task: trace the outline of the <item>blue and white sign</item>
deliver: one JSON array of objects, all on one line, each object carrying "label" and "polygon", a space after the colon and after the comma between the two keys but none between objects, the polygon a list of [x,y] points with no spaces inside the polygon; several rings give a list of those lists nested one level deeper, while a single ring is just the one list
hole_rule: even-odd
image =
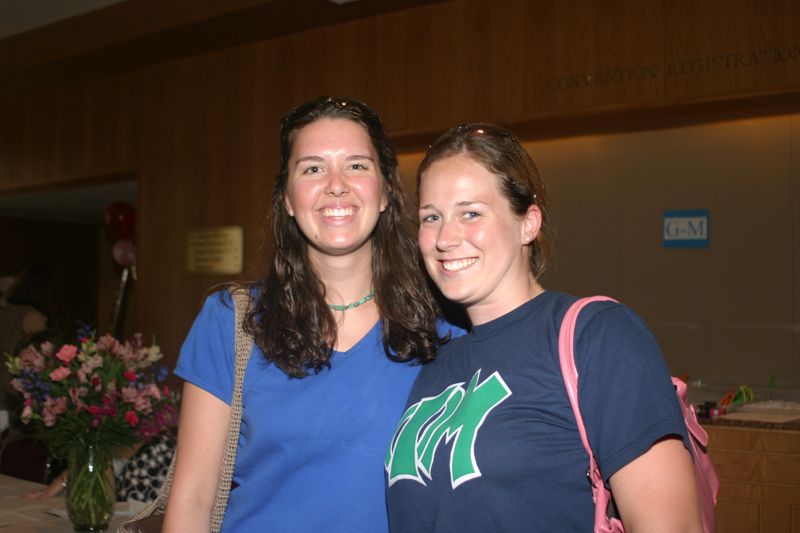
[{"label": "blue and white sign", "polygon": [[709,248],[709,210],[681,210],[679,211],[665,211],[663,226],[663,244],[665,248]]}]

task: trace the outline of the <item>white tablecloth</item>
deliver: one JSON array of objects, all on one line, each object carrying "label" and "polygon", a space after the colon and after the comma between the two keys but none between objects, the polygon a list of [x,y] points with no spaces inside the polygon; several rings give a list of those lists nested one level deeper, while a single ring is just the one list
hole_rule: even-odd
[{"label": "white tablecloth", "polygon": [[[42,485],[0,474],[0,533],[8,532],[21,533],[47,533],[68,532],[72,531],[72,526],[65,512],[65,503],[63,494],[55,497],[44,499],[33,499],[21,498],[22,494],[43,489]],[[109,526],[108,531],[114,532],[118,524],[130,515],[132,508],[128,503],[118,503],[115,515]]]}]

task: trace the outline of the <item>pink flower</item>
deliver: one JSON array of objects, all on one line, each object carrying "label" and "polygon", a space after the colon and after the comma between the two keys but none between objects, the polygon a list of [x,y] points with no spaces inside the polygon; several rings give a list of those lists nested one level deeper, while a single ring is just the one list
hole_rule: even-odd
[{"label": "pink flower", "polygon": [[45,341],[40,345],[41,353],[45,356],[50,356],[53,354],[55,347],[50,341]]},{"label": "pink flower", "polygon": [[156,384],[152,383],[144,390],[151,396],[151,397],[157,400],[160,400],[162,396],[161,392]]},{"label": "pink flower", "polygon": [[74,387],[69,389],[69,394],[70,398],[79,411],[87,407],[81,398],[82,398],[88,394],[88,390],[83,387],[78,388]]},{"label": "pink flower", "polygon": [[38,372],[45,368],[45,357],[40,353],[31,345],[25,348],[20,355],[20,367],[33,370]]},{"label": "pink flower", "polygon": [[91,371],[91,368],[86,363],[82,363],[77,373],[80,383],[87,383],[88,379],[88,375]]},{"label": "pink flower", "polygon": [[129,370],[126,370],[123,374],[124,377],[129,381],[134,382],[138,380],[138,379],[135,373]]},{"label": "pink flower", "polygon": [[136,410],[145,414],[149,414],[152,410],[152,404],[150,399],[144,394],[139,394],[136,398],[134,402],[134,407]]},{"label": "pink flower", "polygon": [[123,360],[126,364],[126,366],[131,366],[127,364],[133,359],[133,349],[129,343],[125,342],[124,344],[120,343],[115,346],[113,352],[117,357],[118,359]]},{"label": "pink flower", "polygon": [[133,411],[127,411],[125,415],[125,419],[131,426],[132,427],[136,427],[136,426],[139,422],[139,418],[137,414]]},{"label": "pink flower", "polygon": [[22,422],[27,424],[30,420],[32,416],[33,412],[32,406],[30,405],[25,405],[23,408],[21,415],[21,420]]},{"label": "pink flower", "polygon": [[103,351],[110,351],[114,352],[117,348],[119,343],[111,334],[105,334],[98,339],[97,344],[98,350]]},{"label": "pink flower", "polygon": [[102,400],[105,407],[104,412],[109,416],[116,416],[118,411],[116,403],[117,394],[112,395],[104,395]]},{"label": "pink flower", "polygon": [[21,381],[17,378],[13,378],[10,383],[13,388],[17,391],[24,394],[25,390]]},{"label": "pink flower", "polygon": [[127,386],[121,389],[121,395],[123,403],[133,403],[138,395],[138,391],[135,387]]},{"label": "pink flower", "polygon": [[52,397],[48,397],[45,401],[43,407],[43,416],[45,427],[52,427],[56,422],[59,414],[64,414],[67,410],[67,397],[60,397],[54,400]]},{"label": "pink flower", "polygon": [[102,356],[98,355],[93,355],[95,356],[87,357],[85,362],[90,369],[98,368],[103,366],[103,360]]},{"label": "pink flower", "polygon": [[56,355],[56,357],[62,361],[67,364],[71,362],[75,358],[77,354],[77,346],[66,344],[60,349]]},{"label": "pink flower", "polygon": [[138,333],[134,333],[131,340],[131,344],[133,345],[134,349],[139,349],[143,347],[144,345],[144,337],[142,333],[136,332]]},{"label": "pink flower", "polygon": [[50,372],[49,377],[55,382],[63,380],[71,374],[71,370],[67,367],[60,367]]},{"label": "pink flower", "polygon": [[102,389],[102,384],[100,379],[95,373],[91,378],[91,383],[95,391],[98,392]]}]

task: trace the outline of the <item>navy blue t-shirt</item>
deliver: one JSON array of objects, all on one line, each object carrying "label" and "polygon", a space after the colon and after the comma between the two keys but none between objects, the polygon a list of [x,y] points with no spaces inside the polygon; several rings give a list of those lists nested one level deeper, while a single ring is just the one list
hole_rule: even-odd
[{"label": "navy blue t-shirt", "polygon": [[[594,508],[591,491],[586,475],[588,461],[569,402],[558,361],[558,335],[562,318],[575,297],[547,291],[504,316],[474,328],[472,332],[445,345],[433,362],[423,367],[411,391],[407,409],[394,436],[386,458],[390,528],[391,532],[494,531],[592,531]],[[579,401],[590,442],[606,480],[664,436],[680,435],[686,444],[686,431],[670,377],[655,340],[641,319],[626,306],[611,302],[597,302],[584,307],[577,322],[575,354],[579,377]]]}]

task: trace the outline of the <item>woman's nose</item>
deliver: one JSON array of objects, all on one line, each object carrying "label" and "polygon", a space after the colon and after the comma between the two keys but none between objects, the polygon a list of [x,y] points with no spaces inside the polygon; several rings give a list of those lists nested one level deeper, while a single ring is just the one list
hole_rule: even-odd
[{"label": "woman's nose", "polygon": [[458,245],[461,240],[461,234],[457,224],[453,222],[443,219],[438,231],[436,244],[438,249],[445,250],[452,248]]},{"label": "woman's nose", "polygon": [[349,189],[346,177],[342,171],[338,169],[334,169],[330,172],[325,191],[328,194],[335,196],[340,196],[347,193]]}]

